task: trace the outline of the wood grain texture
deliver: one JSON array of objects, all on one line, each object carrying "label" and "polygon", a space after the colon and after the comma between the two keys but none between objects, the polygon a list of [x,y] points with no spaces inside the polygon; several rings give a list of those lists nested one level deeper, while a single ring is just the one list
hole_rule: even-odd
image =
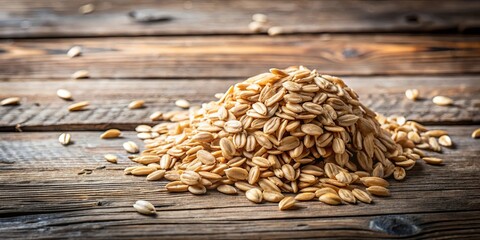
[{"label": "wood grain texture", "polygon": [[[0,82],[0,99],[14,95],[22,98],[22,104],[18,106],[8,106],[0,107],[0,131],[14,131],[18,123],[22,129],[27,131],[64,130],[100,130],[114,127],[131,131],[136,125],[144,123],[153,124],[148,117],[153,112],[159,110],[164,112],[177,109],[174,104],[175,100],[184,98],[199,106],[202,102],[215,101],[213,95],[218,92],[224,92],[230,86],[242,80],[153,80],[149,81],[133,80],[114,81],[110,80],[33,81],[26,82]],[[402,115],[408,118],[430,124],[471,124],[480,122],[480,91],[479,78],[475,76],[469,77],[417,77],[405,76],[403,77],[345,77],[347,84],[357,91],[362,102],[376,111],[385,115]],[[444,95],[452,97],[455,101],[455,105],[448,107],[435,106],[430,99],[436,95]],[[87,110],[78,112],[69,112],[66,107],[76,101],[91,101],[91,105]],[[418,88],[423,99],[413,102],[405,98],[404,91],[410,88]],[[56,89],[64,88],[71,91],[75,101],[64,101],[56,96]],[[142,109],[131,110],[127,108],[128,103],[136,99],[142,99],[146,101],[146,107]]]},{"label": "wood grain texture", "polygon": [[[293,65],[304,65],[332,75],[384,75],[471,74],[480,72],[480,36],[419,36],[397,35],[301,35],[276,37],[260,36],[210,36],[185,38],[181,37],[143,38],[85,38],[63,39],[17,40],[0,41],[0,80],[29,79],[47,78],[52,79],[69,79],[73,72],[83,69],[88,70],[92,78],[109,78],[113,79],[130,78],[203,78],[249,77],[272,67],[283,68]],[[81,45],[84,49],[83,56],[71,59],[65,54],[73,45]]]},{"label": "wood grain texture", "polygon": [[[434,8],[431,1],[376,1],[372,0],[354,1],[317,1],[311,0],[293,1],[281,0],[270,4],[253,0],[229,1],[212,0],[206,1],[164,1],[144,0],[131,2],[127,0],[106,1],[60,1],[50,0],[46,1],[26,0],[4,0],[0,12],[0,37],[6,38],[33,37],[110,36],[167,35],[216,34],[253,34],[247,27],[253,13],[267,13],[272,25],[282,26],[287,33],[362,32],[461,32],[478,31],[480,21],[477,16],[480,9],[479,1],[457,0],[435,0]],[[157,17],[169,18],[168,20],[150,21],[143,22],[129,16],[129,12]],[[87,3],[94,3],[95,10],[92,14],[83,15],[78,12],[78,8]]]},{"label": "wood grain texture", "polygon": [[[438,237],[449,238],[461,238],[478,237],[480,233],[480,186],[477,181],[480,177],[478,157],[480,153],[477,141],[468,136],[478,126],[439,126],[433,127],[447,130],[455,143],[455,149],[445,149],[441,157],[445,159],[445,166],[430,166],[421,162],[407,174],[407,179],[401,182],[391,181],[392,197],[380,199],[376,197],[373,205],[362,204],[331,207],[316,201],[301,203],[298,210],[279,212],[275,204],[268,203],[257,205],[251,203],[242,196],[228,196],[213,192],[201,197],[188,194],[169,194],[164,189],[165,182],[146,182],[143,178],[123,175],[122,168],[131,164],[121,147],[121,142],[134,139],[134,132],[125,132],[124,139],[102,140],[98,138],[100,132],[72,132],[74,144],[64,147],[55,140],[60,132],[34,133],[1,133],[0,138],[0,192],[9,193],[0,195],[0,229],[4,238],[53,238],[86,237],[98,239],[107,237],[112,238],[184,238],[195,235],[202,239],[211,238],[274,238],[283,239],[316,237],[361,239],[372,238],[409,237],[417,239]],[[131,206],[137,199],[145,199],[153,202],[159,212],[156,217],[148,217],[137,214]],[[110,164],[100,158],[104,153],[118,153],[120,159],[118,164]],[[106,169],[96,170],[90,175],[76,175],[81,168],[107,165]]]},{"label": "wood grain texture", "polygon": [[[366,0],[320,1],[310,0],[269,2],[254,0],[221,1],[131,0],[90,1],[46,0],[2,0],[0,6],[0,99],[19,95],[22,105],[0,107],[0,144],[0,231],[2,239],[189,239],[285,239],[302,238],[355,239],[480,239],[480,155],[479,140],[470,138],[471,131],[480,127],[480,37],[480,2],[465,0],[424,0],[382,1]],[[202,197],[189,194],[171,194],[165,191],[165,181],[147,182],[144,178],[124,175],[122,169],[133,164],[121,144],[131,139],[143,147],[133,131],[124,131],[120,139],[100,140],[100,130],[111,128],[131,130],[138,124],[156,124],[147,118],[153,111],[173,111],[175,99],[184,98],[197,105],[214,99],[212,94],[225,91],[228,86],[273,67],[283,68],[291,65],[304,65],[326,74],[345,76],[346,82],[359,93],[363,103],[382,114],[399,115],[428,124],[430,128],[448,130],[455,147],[443,149],[443,154],[431,153],[444,159],[445,166],[432,166],[419,162],[401,183],[390,179],[392,196],[387,198],[374,198],[374,204],[345,205],[334,207],[315,201],[301,203],[295,211],[278,211],[276,203],[252,204],[241,194],[229,197],[213,191]],[[271,26],[282,26],[284,35],[269,37],[264,32],[254,34],[247,28],[253,13],[267,13]],[[156,207],[159,215],[151,217],[138,214],[131,205],[138,199],[150,200]],[[456,103],[449,107],[436,106],[429,100],[436,95],[452,96]],[[68,113],[67,105],[84,100],[92,101],[86,111]],[[414,103],[403,96],[407,88],[419,88],[422,98]],[[70,80],[70,75],[81,68],[90,71],[91,80]],[[74,101],[64,101],[54,94],[61,87],[73,92]],[[65,53],[74,45],[82,46],[84,55],[71,59]],[[72,144],[64,147],[57,140],[62,131],[72,133]],[[146,108],[129,110],[127,104],[134,99],[146,99]],[[88,3],[95,4],[95,12],[84,15],[79,13],[77,8]],[[107,163],[102,157],[109,152],[119,155],[118,164]],[[77,175],[82,168],[95,169],[91,175]]]}]

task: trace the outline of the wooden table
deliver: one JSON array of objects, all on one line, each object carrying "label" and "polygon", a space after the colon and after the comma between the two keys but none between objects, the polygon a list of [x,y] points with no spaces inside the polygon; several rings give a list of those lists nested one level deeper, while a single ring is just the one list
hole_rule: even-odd
[{"label": "wooden table", "polygon": [[[83,16],[77,9],[90,1],[2,0],[0,13],[0,97],[21,96],[21,106],[0,107],[0,185],[0,231],[3,239],[54,238],[169,238],[282,238],[286,239],[319,237],[352,239],[409,237],[418,239],[431,238],[471,239],[480,237],[480,142],[470,138],[471,132],[480,126],[480,20],[480,2],[476,1],[281,1],[270,3],[256,0],[232,1],[93,1],[95,11]],[[213,191],[202,197],[186,194],[169,194],[164,189],[165,182],[147,182],[140,178],[124,175],[122,169],[131,164],[121,146],[125,140],[136,139],[132,128],[139,124],[154,124],[147,117],[154,111],[175,109],[174,99],[185,98],[196,104],[212,100],[214,93],[225,91],[229,85],[273,67],[281,68],[301,64],[328,74],[342,76],[350,86],[357,90],[365,104],[382,114],[399,114],[428,125],[433,129],[446,129],[456,145],[437,156],[445,159],[445,166],[432,166],[419,163],[402,182],[391,181],[392,197],[376,200],[372,205],[359,204],[333,207],[317,202],[302,203],[296,211],[278,211],[276,204],[253,204],[241,196],[226,196]],[[247,28],[253,13],[267,13],[272,25],[283,27],[284,34],[272,37],[264,33],[254,34]],[[56,97],[55,92],[59,87],[71,90],[75,101],[89,100],[93,105],[86,111],[70,113],[66,108],[69,103]],[[131,205],[138,199],[146,199],[155,204],[159,213],[156,217],[146,217],[135,212]],[[123,139],[99,140],[99,133],[109,127],[125,130]],[[447,95],[456,101],[452,107],[435,106],[430,100],[434,95]],[[408,101],[403,95],[407,88],[418,88],[423,98],[416,102]],[[83,56],[70,59],[64,53],[75,44],[84,47]],[[125,106],[133,99],[145,99],[147,108],[129,111]],[[64,147],[57,140],[60,132],[71,132],[74,144]],[[89,70],[91,79],[71,80],[69,75],[81,69]],[[107,153],[116,153],[122,156],[117,165],[106,163],[102,156]],[[89,175],[77,175],[78,170],[103,166]]]}]

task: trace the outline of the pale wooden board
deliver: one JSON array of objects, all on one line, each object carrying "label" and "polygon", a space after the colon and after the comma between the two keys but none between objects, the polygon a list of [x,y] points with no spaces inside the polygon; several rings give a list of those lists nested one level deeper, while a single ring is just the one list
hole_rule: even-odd
[{"label": "pale wooden board", "polygon": [[[445,237],[458,238],[479,236],[480,218],[479,163],[477,159],[480,154],[478,140],[471,139],[469,135],[478,126],[439,126],[433,127],[447,130],[455,143],[455,149],[445,149],[443,155],[436,155],[445,159],[445,166],[430,166],[420,161],[414,169],[408,172],[406,181],[401,182],[391,181],[392,197],[381,199],[376,197],[373,205],[360,204],[335,207],[325,205],[315,201],[301,203],[298,210],[279,212],[275,204],[268,203],[257,205],[251,203],[242,196],[228,196],[210,191],[206,196],[195,196],[188,194],[169,194],[164,189],[165,181],[147,183],[143,178],[123,175],[122,169],[131,164],[121,147],[122,142],[134,139],[134,133],[125,131],[123,139],[103,140],[98,138],[100,132],[71,132],[75,143],[66,147],[60,145],[56,139],[60,132],[0,133],[0,191],[7,194],[0,195],[0,229],[6,238],[64,238],[68,237],[117,238],[157,238],[161,236],[171,238],[184,238],[194,236],[201,238],[296,238],[315,237],[374,238],[397,237],[401,234],[417,238]],[[138,215],[131,206],[137,199],[146,199],[155,204],[159,213],[155,218]],[[376,219],[382,226],[397,229],[389,234],[370,230],[371,221]],[[119,164],[110,164],[100,158],[106,153],[117,153],[120,157]],[[81,168],[107,165],[106,169],[96,170],[90,175],[76,175]],[[419,227],[418,232],[406,234],[411,227]],[[396,218],[396,224],[388,223],[385,218]],[[403,220],[411,221],[400,226]]]},{"label": "pale wooden board", "polygon": [[[49,0],[45,1],[27,0],[3,0],[0,12],[0,37],[8,38],[17,37],[61,37],[84,36],[118,36],[163,35],[220,34],[254,34],[247,27],[254,13],[266,13],[272,26],[282,26],[287,33],[364,32],[476,32],[480,24],[478,17],[480,5],[477,1],[459,0],[440,0],[434,2],[421,0],[393,1],[316,1],[312,0],[263,2],[254,0],[228,1],[213,0],[205,1],[164,1],[142,0],[133,2],[128,0],[102,1],[87,1]],[[171,20],[143,23],[129,17],[129,12],[134,11],[141,14],[146,14],[147,9],[150,15],[170,16]],[[79,14],[78,8],[87,3],[93,3],[96,11],[87,15]]]},{"label": "pale wooden board", "polygon": [[[471,74],[480,72],[480,36],[440,35],[435,36],[413,35],[335,35],[298,35],[273,37],[265,36],[219,36],[175,37],[103,38],[77,38],[6,40],[0,42],[0,80],[30,79],[69,79],[73,72],[84,69],[89,71],[92,78],[109,78],[113,79],[128,78],[208,78],[249,77],[272,67],[283,68],[293,65],[304,65],[311,68],[316,68],[323,73],[333,75],[426,75]],[[83,56],[71,59],[65,54],[69,48],[78,44],[84,48]]]}]

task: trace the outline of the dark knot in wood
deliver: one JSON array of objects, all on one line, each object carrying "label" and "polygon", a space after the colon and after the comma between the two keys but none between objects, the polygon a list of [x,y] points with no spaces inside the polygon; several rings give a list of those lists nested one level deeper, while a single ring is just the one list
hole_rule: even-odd
[{"label": "dark knot in wood", "polygon": [[411,236],[416,234],[420,232],[421,228],[411,219],[407,217],[401,216],[395,216],[389,215],[391,216],[383,216],[377,217],[371,220],[369,226],[370,229],[375,231],[384,232],[390,235],[403,236]]},{"label": "dark knot in wood", "polygon": [[418,15],[414,14],[409,14],[404,16],[405,21],[409,24],[419,24],[420,22],[420,17]]},{"label": "dark knot in wood", "polygon": [[130,11],[127,15],[134,20],[134,21],[142,23],[147,23],[164,22],[172,20],[172,16],[165,14],[167,13],[157,11],[152,9],[146,9],[142,10],[138,10]]}]

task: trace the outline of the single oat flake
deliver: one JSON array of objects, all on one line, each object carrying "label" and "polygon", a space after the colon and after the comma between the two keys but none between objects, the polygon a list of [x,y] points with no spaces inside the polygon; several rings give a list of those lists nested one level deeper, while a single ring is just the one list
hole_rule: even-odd
[{"label": "single oat flake", "polygon": [[5,106],[18,105],[20,104],[20,98],[18,97],[11,97],[3,99],[0,103],[1,106]]},{"label": "single oat flake", "polygon": [[72,95],[71,92],[65,89],[58,89],[57,92],[57,96],[65,100],[70,100],[72,99]]},{"label": "single oat flake", "polygon": [[133,206],[137,212],[138,212],[145,215],[151,215],[156,214],[156,210],[154,206],[154,205],[147,201],[143,200],[137,200]]},{"label": "single oat flake", "polygon": [[81,55],[82,51],[82,48],[79,46],[74,46],[68,50],[67,55],[71,58],[73,58]]}]

